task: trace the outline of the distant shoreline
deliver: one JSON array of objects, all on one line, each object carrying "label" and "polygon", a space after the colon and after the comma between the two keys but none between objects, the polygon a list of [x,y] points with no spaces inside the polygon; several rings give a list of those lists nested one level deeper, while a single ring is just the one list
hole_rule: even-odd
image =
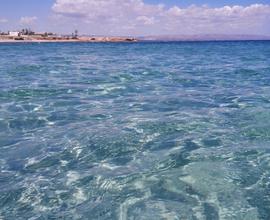
[{"label": "distant shoreline", "polygon": [[143,36],[132,37],[122,36],[64,36],[53,34],[39,33],[30,34],[26,35],[21,32],[11,32],[8,34],[0,35],[0,43],[103,43],[107,42],[111,43],[132,42],[217,42],[248,41],[270,41],[270,36],[248,35],[225,35],[221,34],[199,35],[177,35]]},{"label": "distant shoreline", "polygon": [[32,37],[28,37],[16,39],[15,37],[13,38],[0,36],[0,43],[70,43],[89,43],[108,42],[137,42],[138,40],[134,38],[122,37],[79,37],[74,39],[72,38],[66,38],[62,37],[56,38],[46,38]]},{"label": "distant shoreline", "polygon": [[124,42],[128,43],[137,42],[139,41],[84,41],[68,40],[0,40],[0,43],[16,43],[14,44],[21,43],[107,43],[105,42],[112,43],[117,43]]},{"label": "distant shoreline", "polygon": [[237,39],[233,40],[231,39],[227,39],[229,40],[146,40],[126,41],[122,40],[116,41],[91,41],[71,40],[0,40],[0,44],[10,43],[14,44],[31,43],[175,43],[180,42],[178,43],[184,42],[182,43],[188,42],[192,43],[192,42],[196,43],[197,42],[241,42],[251,42],[255,41],[257,42],[266,41],[270,41],[270,39],[247,39],[241,40]]}]

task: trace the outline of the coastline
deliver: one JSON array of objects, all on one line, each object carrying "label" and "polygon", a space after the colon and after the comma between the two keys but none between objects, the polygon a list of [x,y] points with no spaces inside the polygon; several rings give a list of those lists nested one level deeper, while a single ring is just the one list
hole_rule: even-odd
[{"label": "coastline", "polygon": [[138,42],[138,39],[133,38],[117,37],[91,37],[93,38],[85,37],[80,37],[76,39],[64,38],[53,39],[51,38],[31,38],[19,39],[19,40],[7,38],[0,37],[0,43],[89,43],[108,42]]},{"label": "coastline", "polygon": [[0,36],[0,44],[5,43],[16,43],[14,44],[21,43],[107,43],[124,43],[145,42],[158,42],[162,43],[167,42],[224,42],[245,41],[270,41],[270,38],[260,39],[261,38],[256,39],[256,38],[252,39],[246,38],[248,39],[222,39],[224,38],[218,39],[166,39],[147,39],[139,38],[137,39],[133,38],[111,37],[101,37],[91,38],[83,37],[75,39],[68,39],[63,38],[55,39],[36,38],[20,39],[21,40],[6,38],[1,38]]}]

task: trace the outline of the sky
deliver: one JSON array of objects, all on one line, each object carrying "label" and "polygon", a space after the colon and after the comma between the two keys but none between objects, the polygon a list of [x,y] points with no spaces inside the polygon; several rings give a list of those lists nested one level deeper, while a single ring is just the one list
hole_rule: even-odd
[{"label": "sky", "polygon": [[134,36],[165,35],[184,35],[207,34],[230,34],[266,35],[270,36],[270,0],[174,0],[68,0],[0,0],[0,31],[19,30],[23,28],[30,28],[38,32],[46,31],[65,34],[71,34],[76,28],[81,34],[94,35],[111,35]]}]

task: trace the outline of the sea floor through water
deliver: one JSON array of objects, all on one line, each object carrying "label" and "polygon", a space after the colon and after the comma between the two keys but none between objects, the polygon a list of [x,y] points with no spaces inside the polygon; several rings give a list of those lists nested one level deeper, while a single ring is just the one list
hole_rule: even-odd
[{"label": "sea floor through water", "polygon": [[0,219],[9,220],[77,219],[110,220],[170,220],[195,219],[202,220],[230,219],[242,220],[270,219],[270,42],[251,42],[136,43],[132,44],[118,43],[83,44],[85,43],[0,44]]}]

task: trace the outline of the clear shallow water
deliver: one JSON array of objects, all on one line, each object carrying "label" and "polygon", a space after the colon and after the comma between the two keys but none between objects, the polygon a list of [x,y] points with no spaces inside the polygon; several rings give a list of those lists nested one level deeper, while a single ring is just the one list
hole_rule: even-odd
[{"label": "clear shallow water", "polygon": [[149,43],[127,44],[36,44],[0,45],[0,211],[0,219],[134,219],[207,219],[242,219],[247,220],[270,219],[270,42],[214,42],[212,43]]}]

